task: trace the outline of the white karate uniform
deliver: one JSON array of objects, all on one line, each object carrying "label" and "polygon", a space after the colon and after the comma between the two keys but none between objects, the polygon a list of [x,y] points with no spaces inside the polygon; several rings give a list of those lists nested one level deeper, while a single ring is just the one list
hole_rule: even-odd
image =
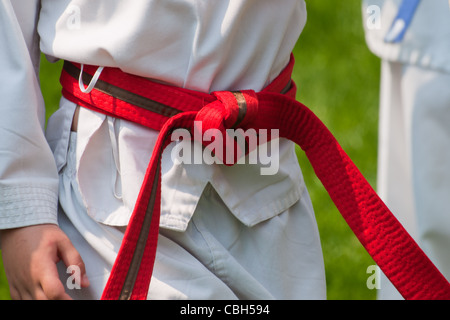
[{"label": "white karate uniform", "polygon": [[[39,49],[51,59],[64,59],[92,65],[119,67],[124,71],[182,87],[202,91],[246,89],[260,90],[274,79],[289,61],[290,54],[306,22],[306,7],[303,0],[283,0],[283,6],[272,0],[194,1],[190,0],[101,0],[97,1],[43,0],[39,11],[39,1],[21,0],[11,1],[1,0],[0,43],[9,43],[8,50],[0,50],[2,114],[0,121],[0,224],[1,228],[11,228],[40,223],[57,223],[69,236],[85,262],[90,288],[66,290],[73,298],[98,299],[108,278],[136,199],[158,132],[84,109],[80,111],[77,133],[70,130],[76,106],[62,97],[59,108],[49,120],[46,132],[47,143],[44,138],[43,103],[36,76]],[[149,294],[151,299],[322,299],[326,297],[323,259],[315,217],[296,157],[293,143],[282,139],[278,149],[279,169],[275,175],[264,176],[259,173],[264,164],[227,166],[201,164],[193,165],[174,163],[171,158],[171,143],[162,156],[162,180],[161,227],[155,267]],[[65,266],[59,265],[62,281],[69,277]]]},{"label": "white karate uniform", "polygon": [[[401,0],[364,0],[363,5],[367,44],[372,51],[382,59],[379,133],[378,192],[380,196],[443,274],[450,278],[450,214],[448,210],[450,203],[450,167],[450,14],[449,3],[445,0],[421,1],[410,26],[402,42],[396,44],[384,42],[384,39],[397,13]],[[381,280],[380,299],[401,299],[400,295],[388,280],[383,276]],[[380,9],[379,28],[371,28],[375,12],[369,9],[372,4]]]}]

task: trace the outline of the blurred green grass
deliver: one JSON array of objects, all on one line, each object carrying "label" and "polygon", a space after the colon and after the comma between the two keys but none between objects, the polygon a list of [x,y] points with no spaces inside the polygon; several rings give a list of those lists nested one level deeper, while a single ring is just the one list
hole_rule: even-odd
[{"label": "blurred green grass", "polygon": [[[328,127],[374,188],[376,181],[378,106],[379,62],[368,50],[364,41],[361,17],[361,0],[336,1],[332,0],[306,0],[308,11],[308,22],[294,51],[296,62],[293,77],[299,88],[297,99],[311,108]],[[316,177],[308,161],[302,151],[298,149],[298,157],[315,209],[323,246],[328,288],[327,292],[329,300],[370,300],[376,298],[376,292],[366,287],[367,267],[374,264],[372,260],[360,244],[338,212],[321,184]],[[60,95],[59,74],[62,62],[52,64],[43,59],[41,67],[41,85],[47,109],[47,117],[57,108]],[[0,262],[0,299],[9,299],[9,295],[3,269]]]},{"label": "blurred green grass", "polygon": [[[299,88],[297,99],[309,107],[328,127],[372,186],[376,187],[378,106],[379,98],[379,59],[372,55],[367,48],[364,38],[360,0],[333,1],[329,0],[307,0],[308,21],[295,49],[296,64],[293,77]],[[376,292],[368,289],[365,284],[368,277],[366,271],[368,266],[374,263],[344,221],[315,175],[303,152],[298,147],[298,156],[313,203],[320,231],[327,275],[328,299],[375,299]]]}]

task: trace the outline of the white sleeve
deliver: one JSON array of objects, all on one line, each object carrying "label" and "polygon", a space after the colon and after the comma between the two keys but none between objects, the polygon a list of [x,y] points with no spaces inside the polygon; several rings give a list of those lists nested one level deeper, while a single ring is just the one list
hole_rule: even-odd
[{"label": "white sleeve", "polygon": [[0,0],[0,181],[0,229],[11,228],[44,223],[57,223],[57,211],[58,175],[53,156],[44,136],[45,114],[44,104],[38,81],[39,49],[39,41],[36,29],[40,4],[39,0]]}]

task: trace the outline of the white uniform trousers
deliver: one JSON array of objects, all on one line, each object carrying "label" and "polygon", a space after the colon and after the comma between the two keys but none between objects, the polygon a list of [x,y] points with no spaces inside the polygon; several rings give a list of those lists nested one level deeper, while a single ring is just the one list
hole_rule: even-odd
[{"label": "white uniform trousers", "polygon": [[[378,191],[380,196],[443,274],[448,278],[450,277],[450,140],[450,75],[448,74],[403,64],[382,61],[382,70],[379,134]],[[383,274],[378,299],[401,299],[400,295]]]},{"label": "white uniform trousers", "polygon": [[[231,214],[211,185],[207,185],[185,233],[161,228],[154,271],[149,292],[149,299],[326,299],[326,290],[322,252],[315,219],[309,196],[306,189],[300,200],[286,211],[268,220],[251,227],[245,226]],[[87,213],[82,204],[75,175],[76,161],[75,153],[76,133],[72,133],[68,152],[67,163],[62,169],[60,175],[60,198],[61,208],[59,218],[60,227],[66,232],[84,259],[91,284],[89,288],[77,289],[67,267],[60,264],[59,269],[62,282],[67,284],[67,291],[74,299],[99,299],[108,278],[123,236],[124,228],[108,226],[94,221]]]}]

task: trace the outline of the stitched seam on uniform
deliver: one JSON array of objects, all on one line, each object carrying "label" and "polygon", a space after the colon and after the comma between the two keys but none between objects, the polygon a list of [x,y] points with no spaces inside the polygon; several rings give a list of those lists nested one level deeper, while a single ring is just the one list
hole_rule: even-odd
[{"label": "stitched seam on uniform", "polygon": [[[46,187],[38,186],[23,186],[21,187],[6,187],[0,188],[0,204],[8,207],[5,208],[24,208],[28,207],[27,203],[33,203],[34,206],[37,203],[43,206],[48,205],[54,205],[57,201],[57,195],[55,191],[50,188]],[[9,202],[10,206],[7,206]]]},{"label": "stitched seam on uniform", "polygon": [[224,269],[218,267],[218,261],[213,249],[214,245],[212,245],[211,241],[207,240],[208,236],[201,230],[202,228],[199,228],[199,224],[200,226],[201,227],[201,221],[200,223],[196,222],[197,218],[196,220],[195,214],[191,220],[191,222],[194,227],[200,235],[204,241],[210,253],[210,256],[212,260],[212,269],[211,271],[215,274],[217,274],[220,269]]},{"label": "stitched seam on uniform", "polygon": [[178,217],[167,215],[165,215],[160,217],[160,226],[161,228],[172,229],[181,231],[185,231],[189,222],[192,218],[188,219],[183,217]]}]

